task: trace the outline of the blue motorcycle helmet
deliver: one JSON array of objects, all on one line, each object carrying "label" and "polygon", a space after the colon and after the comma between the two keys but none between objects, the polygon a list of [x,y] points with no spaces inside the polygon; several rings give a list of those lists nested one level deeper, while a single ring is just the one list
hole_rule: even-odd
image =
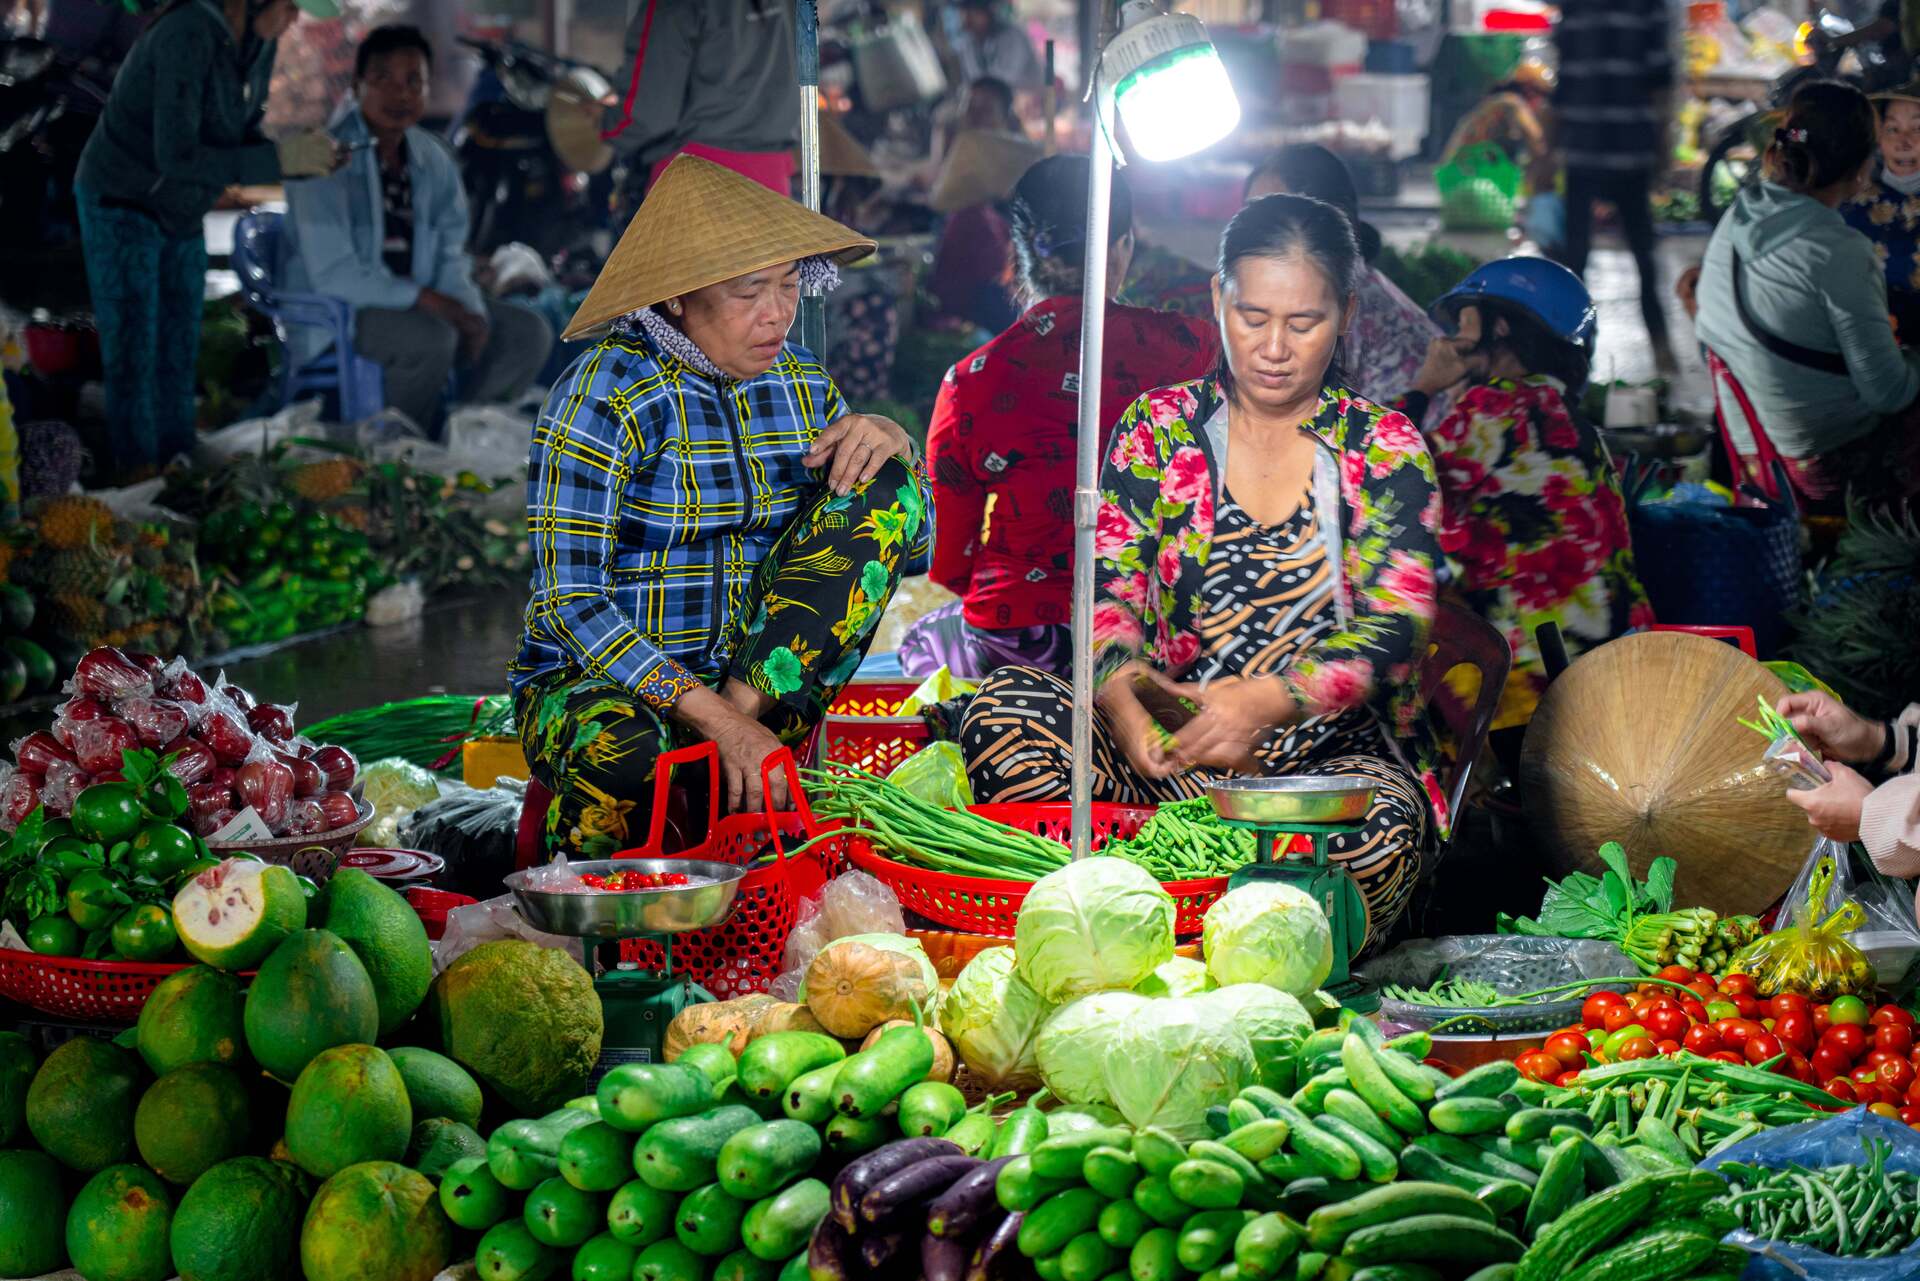
[{"label": "blue motorcycle helmet", "polygon": [[1491,262],[1479,267],[1434,303],[1428,313],[1444,328],[1451,330],[1462,307],[1487,300],[1507,304],[1531,316],[1552,336],[1592,356],[1598,321],[1592,299],[1580,278],[1560,264],[1543,258],[1517,256]]}]

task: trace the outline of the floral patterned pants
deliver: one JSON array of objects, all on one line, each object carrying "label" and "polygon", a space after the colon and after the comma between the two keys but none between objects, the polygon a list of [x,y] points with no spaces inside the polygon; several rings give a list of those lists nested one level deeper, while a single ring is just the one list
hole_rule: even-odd
[{"label": "floral patterned pants", "polygon": [[[843,497],[823,487],[762,561],[739,601],[711,666],[775,699],[761,722],[786,746],[800,745],[859,666],[900,578],[902,558],[926,518],[914,479],[898,460],[885,465],[873,481]],[[520,740],[534,776],[555,795],[545,819],[548,851],[601,859],[645,841],[656,786],[655,764],[662,754],[699,741],[697,733],[635,698],[624,686],[585,678],[577,672],[557,671],[528,680],[515,697]],[[688,771],[686,781],[704,793],[705,771]]]}]

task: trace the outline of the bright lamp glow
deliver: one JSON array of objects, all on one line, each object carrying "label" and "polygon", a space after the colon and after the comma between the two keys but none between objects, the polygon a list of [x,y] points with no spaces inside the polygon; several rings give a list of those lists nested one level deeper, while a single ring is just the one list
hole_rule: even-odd
[{"label": "bright lamp glow", "polygon": [[1114,104],[1140,158],[1155,162],[1173,160],[1199,152],[1226,137],[1240,122],[1240,109],[1226,70],[1200,21],[1186,14],[1139,16],[1140,5],[1128,4],[1124,30],[1109,44],[1103,59],[1103,75],[1113,87]]}]

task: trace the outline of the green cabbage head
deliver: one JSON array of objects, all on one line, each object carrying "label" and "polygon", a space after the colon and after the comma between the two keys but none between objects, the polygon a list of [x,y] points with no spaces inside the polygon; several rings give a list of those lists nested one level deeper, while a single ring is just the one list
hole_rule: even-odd
[{"label": "green cabbage head", "polygon": [[1176,956],[1161,964],[1131,990],[1141,995],[1156,998],[1197,995],[1210,989],[1214,985],[1203,962],[1188,957]]},{"label": "green cabbage head", "polygon": [[1214,989],[1195,998],[1204,1007],[1221,1011],[1248,1039],[1257,1061],[1264,1063],[1270,1060],[1295,1055],[1313,1029],[1313,1024],[1301,1003],[1289,993],[1259,983],[1242,983]]},{"label": "green cabbage head", "polygon": [[1037,1062],[1044,1082],[1055,1097],[1068,1104],[1111,1104],[1106,1072],[1113,1042],[1139,1011],[1155,1002],[1129,992],[1100,992],[1079,999],[1055,1012],[1042,1028],[1036,1044]]},{"label": "green cabbage head", "polygon": [[1118,858],[1087,858],[1037,880],[1024,899],[1015,926],[1017,970],[1043,999],[1056,1005],[1094,992],[1130,989],[1174,955],[1174,901],[1151,875],[1139,866]]},{"label": "green cabbage head", "polygon": [[979,951],[954,980],[941,1008],[940,1027],[974,1080],[989,1092],[1036,1089],[1041,1083],[1035,1047],[1041,1029],[1052,1010],[1015,971],[1013,948],[1001,946]]},{"label": "green cabbage head", "polygon": [[1209,973],[1219,986],[1258,982],[1302,998],[1318,987],[1331,972],[1333,961],[1331,929],[1323,911],[1311,896],[1290,884],[1274,881],[1257,881],[1228,892],[1207,909],[1203,923],[1203,948]]},{"label": "green cabbage head", "polygon": [[1231,1005],[1202,996],[1151,1001],[1128,1017],[1109,1045],[1105,1071],[1113,1104],[1133,1127],[1155,1126],[1186,1142],[1208,1137],[1205,1113],[1210,1106],[1226,1103],[1258,1079],[1256,1062],[1246,1033],[1236,1023]]}]

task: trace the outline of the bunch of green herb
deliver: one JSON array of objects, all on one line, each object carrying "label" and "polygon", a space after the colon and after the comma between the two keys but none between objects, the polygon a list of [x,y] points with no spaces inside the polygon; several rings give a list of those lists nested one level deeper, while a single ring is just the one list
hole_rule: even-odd
[{"label": "bunch of green herb", "polygon": [[1623,847],[1611,841],[1598,851],[1607,871],[1599,877],[1577,872],[1556,883],[1550,880],[1537,918],[1498,916],[1498,932],[1530,936],[1614,941],[1645,974],[1676,962],[1700,969],[1716,946],[1716,914],[1704,908],[1673,910],[1677,865],[1672,858],[1658,857],[1650,865],[1645,883],[1634,879]]}]

